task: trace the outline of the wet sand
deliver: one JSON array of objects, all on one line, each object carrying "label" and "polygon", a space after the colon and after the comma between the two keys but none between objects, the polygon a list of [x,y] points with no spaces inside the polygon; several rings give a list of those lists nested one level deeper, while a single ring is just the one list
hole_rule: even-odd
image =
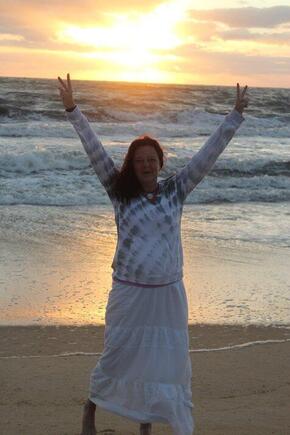
[{"label": "wet sand", "polygon": [[[290,395],[290,340],[290,329],[284,328],[229,325],[190,325],[189,329],[192,366],[193,371],[192,386],[194,408],[193,413],[196,426],[194,435],[288,435],[290,431],[289,399]],[[23,327],[1,326],[0,331],[0,381],[1,387],[0,410],[0,435],[80,435],[82,406],[87,397],[89,376],[103,348],[104,327],[39,326]],[[124,435],[139,434],[139,425],[129,420],[97,408],[96,417],[97,433],[105,434]],[[172,429],[166,424],[153,424],[153,434],[172,435]]]}]

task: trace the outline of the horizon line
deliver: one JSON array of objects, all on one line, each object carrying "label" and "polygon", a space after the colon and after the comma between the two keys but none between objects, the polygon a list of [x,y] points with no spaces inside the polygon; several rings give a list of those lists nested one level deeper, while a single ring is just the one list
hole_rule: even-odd
[{"label": "horizon line", "polygon": [[[144,85],[179,86],[191,86],[214,87],[227,87],[231,88],[236,86],[236,84],[230,85],[213,84],[191,83],[181,83],[159,82],[128,81],[122,80],[110,80],[88,79],[73,79],[74,82],[86,82],[109,83],[117,83],[131,85]],[[57,76],[55,79],[50,77],[41,77],[9,76],[2,76],[0,73],[0,78],[15,79],[21,79],[34,80],[32,79],[41,80],[53,80],[57,81]],[[264,89],[290,89],[290,87],[268,86],[248,86],[248,88],[255,89],[253,88]]]}]

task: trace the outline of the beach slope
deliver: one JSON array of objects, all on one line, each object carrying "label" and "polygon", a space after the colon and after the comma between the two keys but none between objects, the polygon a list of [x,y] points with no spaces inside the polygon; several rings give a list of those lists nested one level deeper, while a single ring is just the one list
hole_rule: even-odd
[{"label": "beach slope", "polygon": [[[289,399],[290,395],[290,330],[286,328],[262,327],[250,326],[246,327],[217,325],[190,325],[189,329],[192,366],[193,371],[192,386],[194,408],[193,413],[196,425],[195,435],[286,435],[290,433]],[[80,435],[82,406],[86,399],[90,373],[95,365],[103,346],[104,327],[89,326],[85,327],[56,327],[52,326],[10,327],[2,326],[0,330],[0,381],[1,387],[0,408],[0,435]],[[102,434],[127,435],[139,434],[139,428],[136,423],[97,408],[96,416],[97,432]],[[170,427],[164,424],[153,424],[153,435],[172,435]]]}]

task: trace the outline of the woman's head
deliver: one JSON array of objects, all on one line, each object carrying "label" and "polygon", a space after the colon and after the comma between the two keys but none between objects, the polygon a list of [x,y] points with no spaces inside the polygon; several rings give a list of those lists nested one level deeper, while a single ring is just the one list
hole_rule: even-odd
[{"label": "woman's head", "polygon": [[128,201],[131,198],[138,196],[143,190],[150,190],[150,186],[154,186],[156,184],[159,171],[162,169],[164,161],[163,158],[164,156],[163,151],[158,141],[146,135],[137,138],[130,144],[121,169],[117,177],[114,190],[116,195],[119,199],[124,199]]},{"label": "woman's head", "polygon": [[146,185],[151,178],[157,180],[158,173],[163,166],[163,151],[158,142],[154,139],[148,136],[143,136],[134,140],[129,147],[125,160],[124,164],[127,165],[130,170],[133,171],[136,177],[142,186]]}]

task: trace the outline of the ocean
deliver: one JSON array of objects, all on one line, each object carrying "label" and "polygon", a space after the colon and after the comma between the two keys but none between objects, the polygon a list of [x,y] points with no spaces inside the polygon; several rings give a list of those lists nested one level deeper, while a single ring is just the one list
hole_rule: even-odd
[{"label": "ocean", "polygon": [[[111,264],[116,242],[113,208],[89,161],[76,132],[67,120],[58,91],[58,80],[0,77],[0,324],[103,324],[106,302],[111,283]],[[190,323],[290,324],[289,269],[290,259],[290,89],[252,88],[248,92],[250,102],[242,125],[211,171],[188,197],[184,209],[182,231],[185,260],[185,277],[188,295]],[[148,84],[82,81],[73,81],[75,100],[92,125],[115,162],[120,168],[129,144],[139,135],[148,134],[158,139],[165,152],[165,167],[160,174],[160,178],[168,177],[182,168],[216,128],[234,105],[236,87],[213,86]],[[239,273],[234,269],[237,262],[240,266]],[[203,285],[196,285],[197,277]],[[210,275],[205,278],[202,272]]]}]

